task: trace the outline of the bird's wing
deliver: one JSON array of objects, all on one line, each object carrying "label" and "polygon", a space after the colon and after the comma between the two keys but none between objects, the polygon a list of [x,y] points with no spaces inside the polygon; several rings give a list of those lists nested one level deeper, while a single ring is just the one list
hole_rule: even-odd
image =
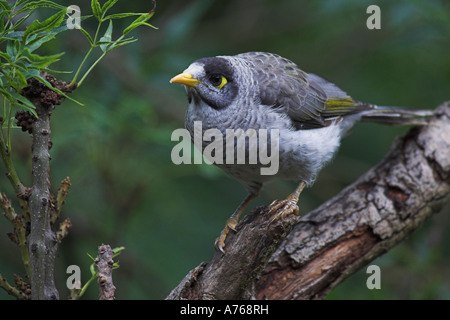
[{"label": "bird's wing", "polygon": [[259,85],[259,94],[262,104],[273,107],[290,117],[296,129],[306,129],[322,127],[329,125],[331,121],[345,115],[369,109],[372,106],[356,101],[335,85],[316,75],[303,72],[296,64],[289,60],[280,56],[274,54],[258,52],[250,52],[238,56],[249,61],[254,67],[253,69]]}]

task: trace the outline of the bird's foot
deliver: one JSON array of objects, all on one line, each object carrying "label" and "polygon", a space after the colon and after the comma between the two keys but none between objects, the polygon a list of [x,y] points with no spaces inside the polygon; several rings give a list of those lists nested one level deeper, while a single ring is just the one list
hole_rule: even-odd
[{"label": "bird's foot", "polygon": [[272,202],[269,206],[269,215],[274,217],[270,220],[270,224],[278,220],[286,217],[291,214],[299,215],[299,208],[297,204],[298,202],[299,196],[302,191],[306,185],[306,183],[302,181],[293,193],[289,195],[286,199],[282,200],[276,200]]},{"label": "bird's foot", "polygon": [[218,238],[215,241],[215,246],[216,250],[220,250],[223,253],[225,253],[224,246],[225,248],[225,242],[226,238],[231,230],[235,232],[236,232],[236,227],[238,223],[238,219],[232,217],[228,219],[224,229],[222,231]]},{"label": "bird's foot", "polygon": [[293,199],[290,197],[286,198],[288,199],[280,200],[276,200],[272,202],[269,206],[269,215],[273,217],[270,221],[270,223],[272,223],[286,217],[291,214],[299,215],[299,208],[297,204],[298,199]]}]

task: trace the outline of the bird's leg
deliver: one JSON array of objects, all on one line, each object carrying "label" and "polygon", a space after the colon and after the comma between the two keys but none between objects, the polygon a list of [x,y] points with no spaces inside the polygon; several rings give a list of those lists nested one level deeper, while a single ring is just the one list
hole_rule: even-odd
[{"label": "bird's leg", "polygon": [[269,207],[269,214],[273,216],[271,223],[276,221],[289,215],[290,214],[298,214],[299,210],[297,204],[300,194],[306,185],[306,183],[302,181],[298,186],[293,193],[289,195],[286,199],[282,200],[276,200],[271,203]]},{"label": "bird's leg", "polygon": [[257,193],[255,194],[250,192],[247,196],[241,203],[235,211],[230,217],[227,221],[225,227],[222,231],[219,237],[217,238],[215,242],[215,246],[216,250],[219,250],[224,253],[225,241],[226,238],[230,230],[236,231],[236,227],[238,223],[239,219],[239,218],[245,209],[249,204],[251,201],[257,197]]}]

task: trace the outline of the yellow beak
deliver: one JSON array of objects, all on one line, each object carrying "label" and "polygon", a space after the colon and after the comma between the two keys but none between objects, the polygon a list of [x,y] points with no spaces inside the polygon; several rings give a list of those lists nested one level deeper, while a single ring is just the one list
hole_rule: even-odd
[{"label": "yellow beak", "polygon": [[179,74],[171,79],[170,82],[171,83],[176,83],[183,84],[189,86],[194,87],[201,82],[197,79],[193,78],[192,74],[188,73],[189,72],[185,72],[180,74]]}]

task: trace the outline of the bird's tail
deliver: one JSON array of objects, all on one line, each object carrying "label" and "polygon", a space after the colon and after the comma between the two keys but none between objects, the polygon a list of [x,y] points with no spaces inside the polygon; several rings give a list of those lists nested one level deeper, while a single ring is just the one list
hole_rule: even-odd
[{"label": "bird's tail", "polygon": [[427,125],[429,117],[433,116],[433,110],[422,110],[403,107],[398,107],[380,106],[372,105],[371,108],[363,112],[361,120],[365,121],[391,125]]}]

